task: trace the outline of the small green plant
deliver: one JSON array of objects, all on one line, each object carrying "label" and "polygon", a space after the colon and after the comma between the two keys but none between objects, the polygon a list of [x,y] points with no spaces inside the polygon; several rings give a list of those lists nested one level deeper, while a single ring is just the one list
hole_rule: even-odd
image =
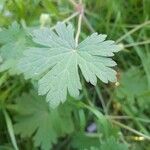
[{"label": "small green plant", "polygon": [[16,123],[14,126],[16,133],[16,134],[20,134],[22,138],[26,137],[30,137],[33,135],[34,144],[36,147],[41,146],[41,149],[47,150],[52,148],[52,144],[56,143],[58,137],[62,137],[67,134],[71,134],[74,130],[74,126],[73,121],[71,115],[72,110],[73,112],[73,108],[67,104],[65,104],[61,106],[57,109],[53,109],[51,110],[45,101],[43,97],[38,96],[35,92],[31,91],[30,94],[24,94],[18,99],[16,99],[16,106],[18,114],[18,116],[16,116]]},{"label": "small green plant", "polygon": [[[56,109],[57,106],[66,101],[68,92],[70,96],[77,98],[82,87],[80,79],[79,70],[80,69],[85,80],[95,86],[98,78],[107,84],[108,81],[115,82],[116,80],[116,72],[110,67],[114,67],[117,64],[111,58],[114,54],[114,52],[119,52],[119,46],[116,45],[114,41],[106,40],[106,35],[94,33],[78,44],[79,36],[78,32],[75,40],[74,35],[74,27],[70,22],[67,26],[65,23],[59,22],[54,27],[54,29],[50,29],[46,27],[42,27],[41,29],[32,29],[34,30],[23,29],[18,23],[14,22],[9,28],[1,31],[0,36],[0,43],[3,44],[1,51],[2,62],[0,69],[2,71],[8,70],[10,74],[17,74],[24,73],[26,79],[30,78],[33,80],[38,81],[38,91],[39,95],[47,95],[46,100],[54,110],[50,110],[50,109],[46,102],[35,94],[24,94],[21,98],[16,100],[16,110],[20,115],[16,119],[17,122],[14,127],[15,127],[16,134],[21,134],[21,137],[30,137],[34,134],[33,141],[34,139],[35,146],[41,146],[42,149],[47,149],[52,148],[52,144],[56,143],[57,137],[73,132],[74,128],[70,112],[71,107],[67,107],[63,105]],[[31,47],[27,46],[28,40],[29,42],[31,36],[32,42]],[[81,12],[78,18],[81,18],[83,14]],[[81,28],[81,24],[77,27]],[[37,108],[33,108],[35,104]],[[61,126],[58,124],[61,123]]]},{"label": "small green plant", "polygon": [[81,85],[79,75],[79,67],[86,81],[92,83],[90,84],[96,85],[97,81],[97,77],[107,84],[109,80],[110,81],[115,82],[116,80],[116,72],[110,68],[117,64],[109,57],[113,56],[113,52],[119,52],[119,47],[112,41],[105,41],[106,35],[99,35],[96,33],[94,33],[79,44],[75,44],[74,33],[74,28],[70,23],[68,26],[63,23],[58,23],[55,27],[56,33],[47,28],[42,29],[33,31],[32,35],[33,41],[41,45],[38,47],[32,47],[24,51],[24,57],[20,61],[19,66],[20,70],[24,73],[26,78],[38,78],[38,91],[40,95],[47,94],[46,100],[49,102],[51,107],[55,108],[61,103],[65,102],[68,90],[71,96],[76,97],[79,95],[79,90],[81,89]]}]

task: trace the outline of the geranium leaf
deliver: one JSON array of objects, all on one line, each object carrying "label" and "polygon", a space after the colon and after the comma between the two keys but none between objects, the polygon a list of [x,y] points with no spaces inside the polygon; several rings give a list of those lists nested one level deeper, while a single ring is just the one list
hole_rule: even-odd
[{"label": "geranium leaf", "polygon": [[41,149],[47,150],[51,149],[53,144],[57,143],[57,138],[60,137],[64,136],[69,133],[73,132],[74,128],[73,122],[71,116],[72,109],[71,106],[66,104],[61,106],[57,109],[50,109],[46,102],[42,99],[44,98],[39,96],[34,92],[33,91],[29,94],[24,94],[19,98],[16,101],[15,107],[16,107],[18,113],[16,117],[16,124],[14,125],[16,134],[20,134],[22,138],[27,137],[32,137],[33,135],[34,145],[37,147],[41,147]]},{"label": "geranium leaf", "polygon": [[74,30],[72,24],[66,25],[62,23],[58,23],[55,29],[56,33],[46,28],[39,30],[34,30],[32,34],[33,40],[36,43],[42,45],[38,47],[32,47],[24,52],[24,57],[20,61],[19,66],[20,70],[24,73],[26,77],[31,78],[39,78],[38,84],[39,86],[39,94],[43,95],[47,94],[46,100],[49,102],[51,107],[55,108],[61,103],[63,103],[66,99],[67,93],[68,91],[71,96],[75,97],[79,95],[79,90],[81,89],[81,85],[79,75],[79,67],[86,81],[96,86],[97,78],[108,84],[108,81],[115,82],[116,80],[116,72],[111,68],[117,64],[109,57],[113,56],[113,53],[119,51],[119,47],[112,41],[105,41],[106,35],[104,35],[95,33],[88,37],[82,42],[77,46],[75,46],[74,34]]}]

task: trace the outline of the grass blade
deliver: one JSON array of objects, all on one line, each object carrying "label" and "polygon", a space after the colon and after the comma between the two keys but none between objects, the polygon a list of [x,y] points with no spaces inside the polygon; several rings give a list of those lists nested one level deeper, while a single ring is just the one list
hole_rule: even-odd
[{"label": "grass blade", "polygon": [[17,144],[14,133],[12,122],[10,117],[6,110],[3,110],[3,113],[5,117],[7,127],[10,137],[12,144],[15,150],[19,150],[18,146],[17,145]]}]

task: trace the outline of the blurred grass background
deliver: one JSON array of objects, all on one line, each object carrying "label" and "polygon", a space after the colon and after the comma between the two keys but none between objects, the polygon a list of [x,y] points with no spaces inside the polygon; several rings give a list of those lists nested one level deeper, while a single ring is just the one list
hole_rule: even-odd
[{"label": "blurred grass background", "polygon": [[[123,123],[125,126],[130,127],[148,136],[150,135],[150,83],[150,45],[149,47],[150,39],[150,0],[84,0],[85,10],[85,15],[88,22],[88,26],[84,21],[82,27],[81,39],[83,39],[94,31],[101,33],[107,34],[109,39],[112,39],[116,41],[123,47],[122,51],[117,54],[114,59],[115,59],[118,65],[116,69],[118,72],[118,82],[115,84],[104,85],[100,81],[95,89],[86,83],[84,92],[87,92],[84,97],[84,98],[92,100],[95,105],[101,109],[102,107],[99,99],[104,99],[107,113],[112,116],[119,116],[116,119]],[[0,0],[0,28],[7,27],[16,20],[23,25],[25,24],[30,27],[40,26],[40,16],[44,13],[49,14],[50,20],[47,26],[51,26],[55,25],[57,21],[62,21],[76,11],[74,9],[67,0]],[[10,103],[24,91],[29,91],[31,86],[30,83],[26,82],[19,76],[11,76],[6,72],[0,74],[0,103],[5,103],[8,108]],[[150,146],[149,141],[141,136],[135,136],[129,131],[122,129],[121,132],[123,139],[129,143],[131,150],[149,150]],[[11,149],[11,144],[5,123],[5,119],[0,110],[0,149]],[[30,149],[32,144],[29,139],[24,145],[25,149]],[[76,27],[77,23],[77,19],[73,19],[74,26]],[[20,138],[17,138],[18,143],[24,144],[23,143]],[[87,112],[86,116],[87,120],[91,117]],[[136,31],[132,34],[129,34],[131,31]],[[13,114],[11,114],[11,118],[13,118]]]}]

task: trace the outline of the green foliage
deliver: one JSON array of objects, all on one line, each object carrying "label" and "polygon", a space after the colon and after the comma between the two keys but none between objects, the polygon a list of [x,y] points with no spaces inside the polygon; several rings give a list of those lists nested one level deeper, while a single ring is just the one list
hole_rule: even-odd
[{"label": "green foliage", "polygon": [[36,147],[40,145],[41,149],[48,150],[52,148],[52,144],[56,144],[57,140],[58,137],[62,137],[66,135],[67,134],[72,133],[74,129],[73,121],[71,117],[71,115],[72,109],[66,104],[62,105],[57,109],[53,110],[49,108],[43,97],[41,97],[37,96],[35,92],[31,92],[30,94],[24,94],[19,98],[15,101],[17,102],[15,106],[17,108],[18,114],[16,118],[16,124],[14,125],[16,133],[21,135],[21,137],[29,137],[33,136],[34,144]]},{"label": "green foliage", "polygon": [[29,49],[24,52],[25,57],[21,59],[19,66],[20,69],[27,77],[32,78],[39,76],[39,83],[38,81],[39,89],[39,94],[42,95],[47,94],[46,100],[50,103],[50,106],[54,108],[58,106],[62,101],[62,103],[66,100],[67,90],[71,96],[75,97],[79,95],[79,90],[81,89],[81,85],[78,70],[78,65],[81,71],[87,82],[89,82],[94,85],[96,85],[97,77],[103,81],[103,82],[108,83],[108,81],[112,81],[112,82],[116,81],[116,72],[110,68],[117,64],[109,57],[113,56],[113,53],[119,51],[119,47],[112,41],[105,41],[106,35],[94,33],[83,41],[77,46],[75,45],[74,34],[74,28],[70,23],[67,27],[64,23],[58,23],[55,28],[56,32],[55,33],[47,28],[42,29],[33,31],[32,35],[33,37],[33,41],[39,44],[43,45],[43,47],[33,47]]},{"label": "green foliage", "polygon": [[85,133],[80,132],[78,133],[77,133],[73,136],[71,144],[73,148],[80,150],[89,149],[94,146],[97,147],[101,144],[100,143],[99,138],[95,137],[89,137],[85,135]]},{"label": "green foliage", "polygon": [[[126,99],[126,102],[123,103],[131,104],[129,105],[132,106],[137,113],[140,110],[138,109],[143,110],[148,109],[150,105],[149,104],[150,89],[149,89],[146,75],[140,69],[136,67],[137,68],[132,68],[128,70],[123,74],[121,75],[120,84],[120,85],[116,90],[117,97],[123,100],[124,99]],[[135,105],[137,105],[136,109],[135,106]]]},{"label": "green foliage", "polygon": [[[68,0],[0,0],[0,150],[12,150],[17,149],[13,142],[16,140],[17,147],[22,150],[35,150],[40,149],[47,150],[81,150],[127,150],[127,144],[130,150],[149,150],[150,144],[149,140],[150,122],[149,116],[150,100],[149,102],[150,92],[150,47],[149,43],[150,31],[149,25],[150,13],[150,0],[130,0],[126,1],[120,0],[83,0],[85,8],[84,14],[86,18],[82,18],[82,26],[79,41],[83,41],[76,47],[74,36],[74,28],[69,23],[71,21],[77,30],[78,18],[67,21],[67,25],[60,23],[56,25],[56,30],[52,27],[58,21],[66,22],[66,18],[76,11]],[[104,33],[117,42],[120,37],[124,37],[118,44],[125,47],[119,55],[115,55],[114,59],[119,66],[114,69],[118,71],[118,81],[121,86],[114,87],[118,84],[103,84],[100,81],[96,88],[90,85],[89,83],[95,85],[98,79],[104,82],[115,80],[115,73],[113,69],[115,63],[111,58],[113,54],[118,48],[115,43],[105,40],[105,35],[93,33],[91,36],[90,32]],[[59,108],[52,109],[45,100],[45,97],[38,96],[35,92],[28,92],[34,89],[39,89],[39,94],[43,95],[47,95],[47,100],[51,100],[49,104]],[[50,17],[50,21],[45,24],[41,24],[40,17],[43,13]],[[8,122],[8,115],[13,125],[7,129]],[[20,73],[22,73],[31,80],[26,80]],[[66,65],[69,76],[64,73]],[[45,25],[54,29],[54,32],[48,28],[44,28]],[[82,85],[83,90],[77,98]],[[144,21],[147,25],[140,28]],[[13,132],[14,126],[15,127],[16,137]],[[72,96],[76,98],[67,97],[67,94]],[[78,58],[76,64],[74,57]],[[71,0],[76,2],[79,0]],[[40,25],[42,29],[38,29]],[[127,34],[126,38],[123,34]],[[84,79],[88,82],[84,83]],[[67,102],[63,103],[67,98]],[[51,72],[49,77],[48,72]],[[7,112],[7,116],[4,112]]]},{"label": "green foliage", "polygon": [[100,147],[100,150],[128,150],[127,145],[126,144],[122,144],[118,142],[113,138],[112,137],[103,142],[102,143]]},{"label": "green foliage", "polygon": [[99,138],[92,137],[88,137],[83,134],[76,134],[78,135],[74,137],[72,143],[73,147],[78,149],[79,150],[128,150],[128,148],[126,144],[119,143],[114,137],[110,137],[106,140],[101,142]]},{"label": "green foliage", "polygon": [[4,29],[1,31],[0,32],[0,44],[3,46],[0,49],[1,60],[0,71],[1,72],[7,70],[8,70],[10,74],[19,74],[20,72],[17,67],[18,60],[21,58],[22,54],[26,47],[25,44],[26,40],[25,39],[25,32],[20,26],[17,22],[14,22],[8,29]]}]

